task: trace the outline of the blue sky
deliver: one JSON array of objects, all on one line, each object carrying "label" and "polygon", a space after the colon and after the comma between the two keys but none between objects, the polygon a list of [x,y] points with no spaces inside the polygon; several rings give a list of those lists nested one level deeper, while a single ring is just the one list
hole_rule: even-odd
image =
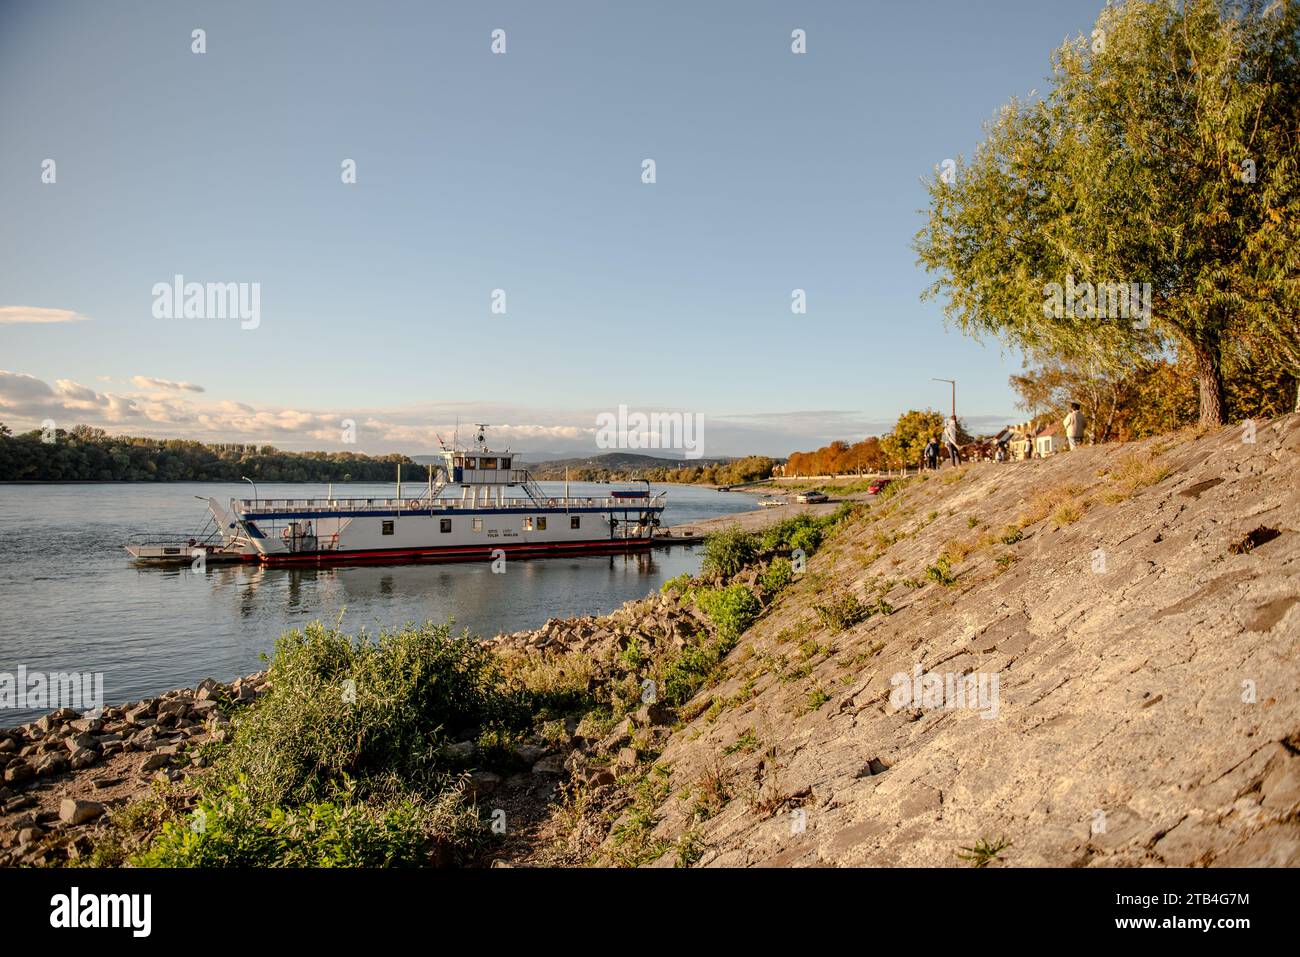
[{"label": "blue sky", "polygon": [[[272,443],[284,448],[340,448],[340,420],[355,419],[360,450],[422,452],[455,419],[498,423],[512,446],[539,452],[592,448],[596,414],[619,407],[704,414],[707,454],[783,453],[882,431],[907,407],[947,408],[947,387],[931,377],[957,378],[959,413],[978,426],[1020,419],[1007,383],[1019,356],[944,328],[940,305],[918,299],[927,281],[910,247],[926,200],[920,180],[945,158],[970,154],[984,123],[1008,98],[1044,88],[1051,49],[1092,25],[1100,0],[897,3],[328,3],[0,2],[0,414],[10,424],[94,422],[113,431]],[[259,324],[245,330],[236,319],[155,319],[153,287],[178,273],[190,281],[259,283]],[[807,315],[790,313],[793,289],[807,290]],[[807,54],[790,53],[793,29],[807,31]],[[506,54],[492,54],[490,33],[506,30]],[[492,290],[506,291],[506,314],[490,312]],[[343,160],[356,161],[357,183],[341,183]],[[205,30],[207,53],[191,52],[193,29]],[[56,183],[41,183],[43,160],[56,160]],[[657,183],[641,182],[645,158],[655,160]]]}]

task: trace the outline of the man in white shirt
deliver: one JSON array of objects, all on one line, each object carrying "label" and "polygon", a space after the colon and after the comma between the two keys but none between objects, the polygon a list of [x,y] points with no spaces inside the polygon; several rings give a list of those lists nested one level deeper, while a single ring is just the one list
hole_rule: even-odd
[{"label": "man in white shirt", "polygon": [[949,454],[950,461],[953,466],[957,466],[960,461],[958,438],[958,426],[956,416],[951,416],[944,425],[943,436],[944,442]]},{"label": "man in white shirt", "polygon": [[1086,420],[1080,409],[1079,402],[1072,402],[1070,411],[1063,422],[1063,429],[1066,435],[1069,449],[1074,449],[1083,442],[1086,428]]}]

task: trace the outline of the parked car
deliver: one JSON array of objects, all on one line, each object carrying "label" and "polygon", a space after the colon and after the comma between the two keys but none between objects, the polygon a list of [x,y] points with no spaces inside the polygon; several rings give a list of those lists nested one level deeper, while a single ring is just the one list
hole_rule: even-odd
[{"label": "parked car", "polygon": [[828,496],[823,493],[816,491],[808,491],[799,493],[796,497],[796,502],[802,504],[817,504],[829,501]]},{"label": "parked car", "polygon": [[892,479],[884,478],[872,483],[868,488],[868,493],[872,495],[877,495],[892,482]]}]

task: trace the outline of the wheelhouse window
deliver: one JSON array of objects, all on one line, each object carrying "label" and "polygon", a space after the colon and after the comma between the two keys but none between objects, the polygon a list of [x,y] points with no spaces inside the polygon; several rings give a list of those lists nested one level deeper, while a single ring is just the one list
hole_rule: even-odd
[{"label": "wheelhouse window", "polygon": [[479,461],[479,469],[497,469],[497,459],[494,457],[481,457]]},{"label": "wheelhouse window", "polygon": [[450,533],[452,530],[452,519],[448,518],[440,519],[440,533]]},{"label": "wheelhouse window", "polygon": [[464,461],[464,468],[473,469],[477,468],[477,459],[474,457],[466,457]]},{"label": "wheelhouse window", "polygon": [[394,521],[390,520],[382,521],[381,530],[383,535],[394,535]]},{"label": "wheelhouse window", "polygon": [[474,517],[472,520],[472,531],[482,531],[483,527],[483,519],[480,517]]},{"label": "wheelhouse window", "polygon": [[546,530],[547,526],[547,517],[538,517],[536,521],[538,530]]},{"label": "wheelhouse window", "polygon": [[579,529],[581,517],[578,515],[572,515],[570,518],[570,529]]},{"label": "wheelhouse window", "polygon": [[509,469],[511,466],[511,457],[503,457],[499,459],[499,468],[504,469]]},{"label": "wheelhouse window", "polygon": [[527,516],[523,518],[523,530],[528,531],[533,529],[533,520],[532,516]]}]

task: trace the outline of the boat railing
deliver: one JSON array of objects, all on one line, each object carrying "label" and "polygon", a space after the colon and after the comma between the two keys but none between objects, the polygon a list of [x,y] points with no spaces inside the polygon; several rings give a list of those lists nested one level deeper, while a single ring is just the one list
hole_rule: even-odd
[{"label": "boat railing", "polygon": [[661,508],[664,503],[664,492],[653,496],[638,498],[568,496],[544,497],[537,501],[524,498],[515,498],[489,501],[453,498],[430,499],[426,498],[272,499],[245,499],[236,501],[240,512],[246,516],[298,511],[361,512],[383,509],[417,512],[452,510],[488,510],[500,508],[589,508],[594,507],[627,510],[643,507]]}]

